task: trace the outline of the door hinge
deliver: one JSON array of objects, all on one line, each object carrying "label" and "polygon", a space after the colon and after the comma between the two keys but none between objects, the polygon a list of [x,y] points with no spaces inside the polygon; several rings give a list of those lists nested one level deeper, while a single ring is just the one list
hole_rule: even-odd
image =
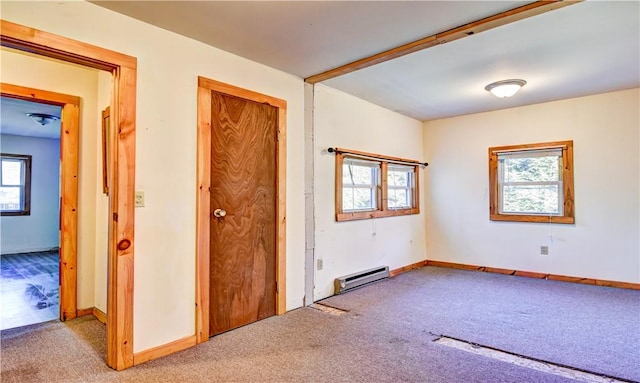
[{"label": "door hinge", "polygon": [[276,289],[276,293],[279,293],[279,285],[277,281],[275,284]]},{"label": "door hinge", "polygon": [[277,142],[280,141],[280,133],[279,129],[276,133],[276,140]]}]

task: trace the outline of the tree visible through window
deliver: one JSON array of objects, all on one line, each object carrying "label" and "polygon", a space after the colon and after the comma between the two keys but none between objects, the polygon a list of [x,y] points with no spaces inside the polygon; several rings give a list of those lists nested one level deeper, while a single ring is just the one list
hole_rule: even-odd
[{"label": "tree visible through window", "polygon": [[27,155],[4,154],[1,154],[0,179],[0,214],[4,216],[19,215],[30,215],[30,196],[31,174],[31,156]]},{"label": "tree visible through window", "polygon": [[573,148],[572,141],[489,148],[490,164],[491,200],[491,220],[500,220],[540,222],[573,223]]}]

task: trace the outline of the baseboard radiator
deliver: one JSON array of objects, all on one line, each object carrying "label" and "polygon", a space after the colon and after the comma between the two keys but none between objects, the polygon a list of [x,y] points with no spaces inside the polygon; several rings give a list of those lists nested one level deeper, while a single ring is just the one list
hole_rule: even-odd
[{"label": "baseboard radiator", "polygon": [[389,266],[381,266],[375,268],[344,276],[339,278],[335,279],[335,294],[341,294],[351,290],[357,288],[382,280],[389,278]]}]

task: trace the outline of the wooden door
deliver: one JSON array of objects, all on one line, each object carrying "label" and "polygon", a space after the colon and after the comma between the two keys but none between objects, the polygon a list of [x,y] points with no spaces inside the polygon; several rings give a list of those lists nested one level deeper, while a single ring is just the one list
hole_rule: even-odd
[{"label": "wooden door", "polygon": [[211,99],[211,135],[210,264],[210,311],[209,332],[210,336],[275,315],[276,307],[276,145],[278,118],[278,109],[272,106],[213,91]]}]

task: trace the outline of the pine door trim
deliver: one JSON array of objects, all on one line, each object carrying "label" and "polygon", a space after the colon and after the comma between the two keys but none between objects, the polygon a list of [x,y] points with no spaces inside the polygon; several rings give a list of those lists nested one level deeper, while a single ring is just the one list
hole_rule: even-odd
[{"label": "pine door trim", "polygon": [[75,318],[77,313],[77,250],[78,202],[78,168],[80,97],[11,84],[0,83],[1,95],[5,97],[41,103],[56,105],[62,108],[62,115],[60,133],[60,196],[59,226],[60,296],[60,320],[64,321]]},{"label": "pine door trim", "polygon": [[107,329],[106,362],[112,368],[120,370],[133,366],[133,344],[134,236],[136,116],[136,94],[137,58],[96,46],[4,20],[0,20],[1,45],[7,47],[106,71],[112,74],[111,119],[113,145],[111,147],[109,210],[109,246],[107,300]]},{"label": "pine door trim", "polygon": [[276,284],[276,315],[283,315],[286,311],[286,175],[286,101],[238,87],[202,77],[198,77],[197,138],[197,150],[196,245],[196,302],[195,307],[197,344],[209,340],[210,248],[210,231],[211,143],[211,95],[212,91],[260,103],[265,103],[278,109],[276,157]]}]

